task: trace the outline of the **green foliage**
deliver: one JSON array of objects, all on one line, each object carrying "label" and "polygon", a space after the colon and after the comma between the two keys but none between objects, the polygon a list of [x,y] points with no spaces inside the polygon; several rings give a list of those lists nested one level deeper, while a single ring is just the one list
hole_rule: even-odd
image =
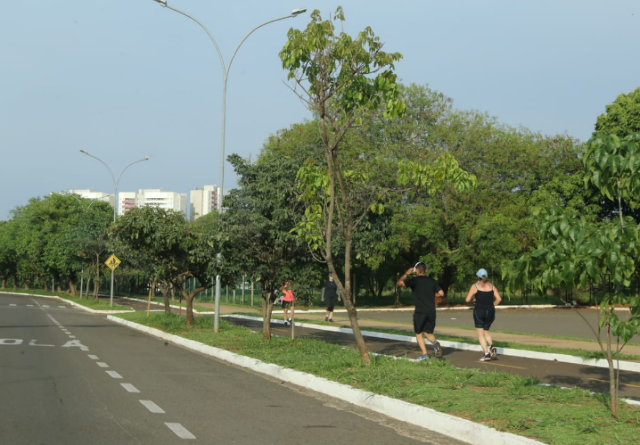
[{"label": "green foliage", "polygon": [[635,90],[627,94],[620,94],[612,104],[606,106],[606,113],[598,116],[595,128],[594,136],[601,135],[614,135],[622,138],[631,133],[640,132],[640,87]]}]

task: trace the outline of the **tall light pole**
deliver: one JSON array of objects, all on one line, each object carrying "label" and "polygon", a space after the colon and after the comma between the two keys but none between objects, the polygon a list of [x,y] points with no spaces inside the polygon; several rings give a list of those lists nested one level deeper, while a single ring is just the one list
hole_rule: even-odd
[{"label": "tall light pole", "polygon": [[[137,163],[149,160],[151,156],[146,156],[143,158],[130,163],[121,171],[117,179],[117,181],[112,171],[108,165],[104,161],[97,157],[84,150],[78,150],[82,153],[95,159],[104,165],[107,169],[112,179],[114,187],[114,204],[113,221],[115,224],[118,202],[118,197],[117,193],[120,180],[125,171],[131,166]],[[113,306],[114,278],[114,269],[111,269],[111,276],[110,299],[110,306]]]},{"label": "tall light pole", "polygon": [[[190,15],[167,4],[167,0],[153,0],[163,6],[187,17],[195,22],[206,32],[216,49],[221,64],[223,75],[222,117],[221,146],[220,187],[218,201],[218,212],[222,215],[222,201],[224,193],[224,175],[225,153],[226,106],[227,84],[229,71],[232,63],[240,47],[251,34],[258,29],[268,24],[289,18],[293,18],[300,14],[306,12],[306,8],[293,9],[289,15],[267,21],[255,27],[245,35],[235,49],[227,66],[225,62],[220,49],[214,37],[202,23]],[[220,306],[221,284],[219,273],[216,277],[215,307],[214,322],[214,332],[219,332]],[[220,259],[220,252],[218,255],[218,262]]]}]

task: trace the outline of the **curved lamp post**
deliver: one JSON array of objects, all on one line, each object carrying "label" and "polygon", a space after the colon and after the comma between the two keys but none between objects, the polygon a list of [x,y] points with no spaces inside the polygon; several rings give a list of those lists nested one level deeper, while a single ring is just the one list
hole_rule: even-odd
[{"label": "curved lamp post", "polygon": [[[147,155],[143,158],[130,163],[122,170],[116,180],[115,176],[110,168],[104,161],[97,157],[84,150],[78,150],[82,153],[95,159],[104,165],[107,169],[112,179],[114,187],[114,206],[113,221],[115,224],[118,202],[118,197],[117,193],[120,180],[125,171],[131,166],[137,163],[147,161],[152,157]],[[110,306],[113,307],[114,276],[114,269],[112,269],[111,272],[110,303]]]},{"label": "curved lamp post", "polygon": [[[268,24],[282,20],[295,17],[307,11],[306,8],[293,9],[289,15],[267,21],[255,27],[247,33],[234,50],[228,65],[226,65],[220,49],[214,37],[202,23],[190,15],[167,4],[167,0],[153,0],[163,6],[187,17],[195,22],[205,31],[215,47],[221,64],[223,75],[222,117],[221,146],[221,155],[220,188],[218,200],[218,212],[222,214],[222,202],[224,191],[224,175],[225,153],[226,104],[227,88],[228,76],[231,65],[240,47],[251,34],[258,29]],[[219,327],[220,301],[221,289],[220,275],[219,273],[216,277],[215,308],[214,323],[214,332],[219,332]],[[220,252],[217,259],[220,260]]]}]

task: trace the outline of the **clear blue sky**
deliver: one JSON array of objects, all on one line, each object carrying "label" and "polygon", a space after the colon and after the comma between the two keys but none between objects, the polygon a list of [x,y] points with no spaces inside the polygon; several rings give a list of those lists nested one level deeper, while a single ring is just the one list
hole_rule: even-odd
[{"label": "clear blue sky", "polygon": [[[114,187],[106,169],[96,161],[79,153],[81,148],[101,158],[118,174],[127,164],[148,154],[152,160],[130,167],[119,184],[122,192],[154,187],[185,193],[194,187],[219,182],[222,76],[218,57],[206,34],[194,22],[149,0],[96,0],[36,1],[0,0],[0,149],[2,153],[0,219],[6,219],[13,208],[52,191],[89,188],[110,192]],[[227,62],[236,46],[250,29],[265,21],[288,14],[294,8],[320,9],[325,18],[341,4],[347,17],[345,31],[354,35],[368,25],[386,44],[385,50],[401,52],[405,58],[396,65],[403,83],[427,84],[453,98],[456,108],[483,110],[509,124],[548,134],[565,133],[583,140],[589,139],[596,118],[619,93],[630,92],[640,85],[640,3],[636,0],[518,0],[488,1],[396,0],[388,3],[376,0],[317,1],[301,0],[236,0],[227,2],[174,0],[170,4],[202,20],[216,38]],[[233,63],[228,82],[227,153],[256,156],[268,135],[310,116],[302,104],[284,85],[285,74],[277,57],[290,27],[305,28],[309,13],[262,27],[245,42]],[[225,188],[234,187],[236,178],[227,163]]]}]

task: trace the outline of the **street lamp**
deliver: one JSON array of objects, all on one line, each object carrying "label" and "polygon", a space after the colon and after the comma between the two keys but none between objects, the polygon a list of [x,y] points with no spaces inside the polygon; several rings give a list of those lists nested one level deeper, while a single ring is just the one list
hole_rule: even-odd
[{"label": "street lamp", "polygon": [[[121,178],[125,171],[131,166],[137,163],[147,161],[152,157],[148,155],[141,159],[135,161],[127,165],[120,173],[117,180],[109,166],[102,160],[86,151],[81,149],[80,152],[95,159],[104,165],[107,169],[112,179],[114,187],[114,204],[113,221],[115,224],[118,202],[118,186]],[[110,306],[113,307],[114,276],[114,269],[111,269],[111,276],[110,299]]]},{"label": "street lamp", "polygon": [[[227,86],[229,71],[232,63],[240,47],[251,34],[258,29],[268,24],[289,18],[293,18],[305,12],[307,8],[299,8],[292,10],[289,15],[267,21],[255,27],[245,35],[235,49],[227,66],[224,61],[221,51],[214,37],[202,23],[190,15],[167,4],[167,0],[153,0],[163,6],[187,17],[195,22],[206,32],[216,49],[221,64],[223,75],[222,117],[221,146],[221,156],[220,187],[218,203],[218,212],[222,214],[222,202],[224,191],[224,175],[225,153],[226,106]],[[219,330],[221,283],[219,273],[216,277],[215,307],[214,322],[214,332],[218,332]],[[220,252],[217,259],[220,260]]]}]

